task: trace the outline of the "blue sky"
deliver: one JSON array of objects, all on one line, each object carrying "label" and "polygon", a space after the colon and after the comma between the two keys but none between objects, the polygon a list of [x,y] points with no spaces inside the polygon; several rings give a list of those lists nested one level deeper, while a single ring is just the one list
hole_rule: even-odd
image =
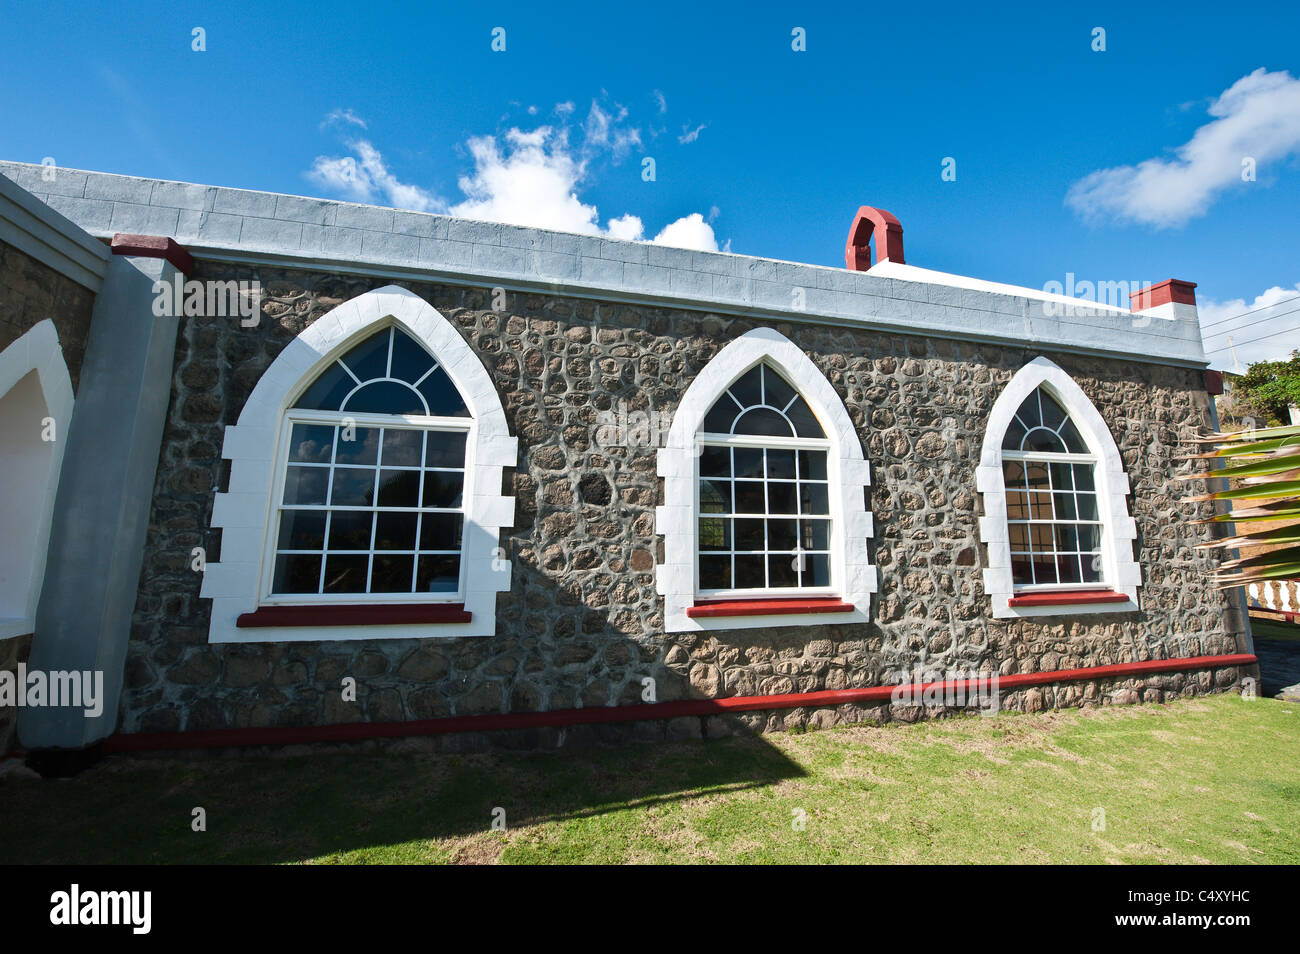
[{"label": "blue sky", "polygon": [[[1300,4],[1253,4],[1239,17],[1209,4],[1179,3],[1174,14],[1092,2],[1065,12],[1038,4],[934,6],[655,3],[647,4],[345,4],[322,1],[308,4],[7,4],[0,40],[0,157],[71,167],[421,208],[838,266],[852,215],[862,203],[887,208],[902,220],[909,264],[1037,288],[1051,282],[1195,280],[1210,349],[1224,349],[1231,329],[1240,361],[1281,356],[1299,344],[1300,261],[1296,254],[1300,196]],[[1247,155],[1256,160],[1255,181],[1242,181],[1239,168]],[[491,50],[493,28],[505,28],[505,52]],[[791,49],[793,28],[806,30],[806,51]],[[944,157],[955,158],[956,181],[941,178]],[[206,51],[193,51],[193,28],[205,30]],[[655,161],[655,180],[642,181],[644,158]],[[1105,29],[1105,51],[1093,50],[1096,27]],[[1216,365],[1232,365],[1230,351],[1215,350]]]}]

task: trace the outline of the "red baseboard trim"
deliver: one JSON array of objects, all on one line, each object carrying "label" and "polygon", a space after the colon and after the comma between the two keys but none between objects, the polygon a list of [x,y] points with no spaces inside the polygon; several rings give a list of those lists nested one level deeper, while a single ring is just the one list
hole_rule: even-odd
[{"label": "red baseboard trim", "polygon": [[835,597],[822,598],[793,598],[722,600],[702,602],[686,609],[686,615],[690,618],[711,618],[853,612],[856,607]]},{"label": "red baseboard trim", "polygon": [[1010,597],[1008,604],[1012,607],[1060,606],[1128,602],[1130,598],[1125,594],[1107,590],[1091,590],[1089,591],[1060,591],[1033,593]]},{"label": "red baseboard trim", "polygon": [[242,614],[237,618],[236,626],[240,628],[309,626],[354,626],[377,625],[467,623],[473,615],[464,609],[464,603],[436,603],[432,604],[334,604],[261,606],[255,612]]},{"label": "red baseboard trim", "polygon": [[[188,732],[119,734],[108,737],[103,743],[106,752],[235,747],[357,741],[450,733],[555,727],[728,714],[740,712],[810,707],[829,707],[857,703],[888,702],[899,686],[876,687],[775,695],[683,700],[639,705],[453,717],[403,722],[342,724],[308,727],[226,729]],[[998,676],[998,690],[1049,684],[1255,664],[1258,660],[1252,653],[1153,660],[1087,668]],[[940,691],[964,691],[989,686],[989,679],[983,678],[911,685],[913,697],[931,687]]]}]

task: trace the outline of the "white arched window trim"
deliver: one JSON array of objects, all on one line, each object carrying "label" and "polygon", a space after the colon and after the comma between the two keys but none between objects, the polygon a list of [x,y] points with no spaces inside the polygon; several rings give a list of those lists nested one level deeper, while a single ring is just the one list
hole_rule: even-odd
[{"label": "white arched window trim", "polygon": [[[0,352],[0,399],[8,394],[23,378],[35,371],[48,416],[54,421],[54,439],[51,443],[47,471],[38,487],[9,488],[22,494],[21,504],[38,507],[35,539],[31,541],[30,576],[20,587],[23,593],[19,606],[8,608],[0,617],[0,640],[32,633],[38,603],[43,583],[54,506],[68,433],[75,402],[72,385],[53,321],[45,318]],[[9,541],[11,545],[20,545],[13,535],[0,528],[0,537]],[[25,423],[35,430],[44,430],[40,418]]]},{"label": "white arched window trim", "polygon": [[[988,550],[988,566],[983,575],[986,592],[991,599],[994,618],[1137,611],[1141,572],[1132,555],[1137,526],[1127,509],[1128,480],[1118,448],[1107,425],[1088,397],[1064,370],[1041,355],[1027,364],[1009,382],[991,409],[976,476],[978,491],[983,495],[984,515],[979,522],[981,540]],[[1062,404],[1097,461],[1096,480],[1099,513],[1102,518],[1102,583],[1081,586],[1082,591],[1103,589],[1127,596],[1127,601],[1096,603],[1062,603],[1046,606],[1012,606],[1011,600],[1016,594],[1013,583],[1002,460],[1002,440],[1022,402],[1041,385]],[[1057,594],[1068,600],[1068,591]]]},{"label": "white arched window trim", "polygon": [[[873,534],[872,519],[865,506],[864,488],[870,483],[870,471],[856,430],[839,395],[809,357],[791,341],[771,328],[756,328],[726,345],[689,385],[676,412],[664,447],[658,451],[658,473],[664,480],[664,505],[656,508],[656,533],[664,537],[664,561],[657,569],[657,588],[665,603],[665,628],[667,632],[861,622],[868,621],[871,595],[876,591],[876,570],[869,560],[867,541]],[[697,598],[697,535],[698,433],[711,406],[739,377],[763,360],[774,366],[799,391],[824,427],[831,445],[828,464],[832,517],[831,562],[834,591],[841,601],[853,605],[851,612],[692,618],[686,614]]]},{"label": "white arched window trim", "polygon": [[[226,428],[222,455],[231,461],[229,491],[215,495],[212,524],[223,529],[220,561],[207,564],[200,595],[213,600],[209,639],[215,643],[494,635],[497,594],[510,587],[510,563],[499,550],[499,530],[513,525],[515,498],[501,495],[503,469],[517,464],[517,438],[510,435],[501,400],[485,367],[453,325],[427,302],[408,290],[391,285],[363,294],[337,307],[309,326],[280,353],[256,384],[235,425]],[[274,486],[284,439],[282,421],[294,398],[353,344],[390,325],[398,325],[429,350],[450,375],[473,417],[466,463],[468,473],[463,545],[464,607],[472,616],[466,623],[368,623],[344,626],[284,626],[244,628],[237,626],[238,616],[284,600],[269,600],[265,588],[266,539],[275,511]],[[380,605],[389,601],[373,594],[358,594],[355,602]]]}]

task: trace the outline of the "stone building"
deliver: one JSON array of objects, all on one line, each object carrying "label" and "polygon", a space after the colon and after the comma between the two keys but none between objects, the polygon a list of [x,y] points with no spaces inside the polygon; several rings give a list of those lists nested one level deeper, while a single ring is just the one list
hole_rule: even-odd
[{"label": "stone building", "polygon": [[[0,744],[38,751],[230,745],[422,735],[441,745],[683,735],[930,715],[966,705],[959,693],[996,687],[999,705],[1021,709],[1154,700],[1227,688],[1256,671],[1239,607],[1209,585],[1200,485],[1174,483],[1192,438],[1212,423],[1192,284],[1175,280],[1136,290],[1128,307],[934,272],[904,262],[901,225],[889,213],[864,207],[850,225],[844,269],[694,251],[322,200],[0,162],[0,445],[3,449],[0,663],[13,675],[100,674],[99,710],[3,698]],[[940,680],[943,692],[898,694]]]}]

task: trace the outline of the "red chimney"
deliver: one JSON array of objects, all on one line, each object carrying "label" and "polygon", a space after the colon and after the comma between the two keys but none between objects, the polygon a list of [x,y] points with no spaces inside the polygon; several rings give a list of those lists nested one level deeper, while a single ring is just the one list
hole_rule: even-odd
[{"label": "red chimney", "polygon": [[876,241],[877,261],[887,260],[899,264],[905,264],[903,251],[902,228],[897,218],[887,211],[863,205],[858,211],[849,233],[845,251],[846,269],[864,271],[873,265],[869,243],[874,234]]}]

